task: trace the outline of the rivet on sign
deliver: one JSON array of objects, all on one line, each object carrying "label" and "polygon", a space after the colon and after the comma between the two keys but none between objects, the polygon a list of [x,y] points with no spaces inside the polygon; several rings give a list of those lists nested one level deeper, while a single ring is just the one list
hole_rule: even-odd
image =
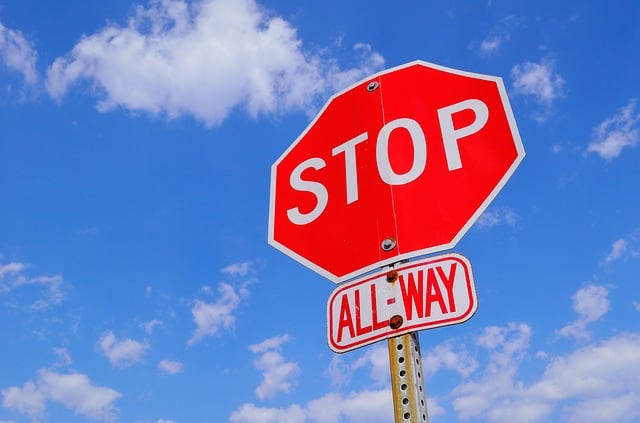
[{"label": "rivet on sign", "polygon": [[380,84],[376,81],[373,81],[369,83],[367,87],[367,91],[371,92],[377,89],[379,85]]},{"label": "rivet on sign", "polygon": [[396,271],[389,271],[386,276],[386,281],[390,283],[391,283],[395,282],[398,278],[398,272]]},{"label": "rivet on sign", "polygon": [[402,316],[398,315],[393,315],[389,320],[389,326],[393,329],[397,329],[403,324],[403,320]]},{"label": "rivet on sign", "polygon": [[381,247],[383,251],[389,251],[393,249],[396,245],[396,240],[392,238],[388,238],[382,241]]}]

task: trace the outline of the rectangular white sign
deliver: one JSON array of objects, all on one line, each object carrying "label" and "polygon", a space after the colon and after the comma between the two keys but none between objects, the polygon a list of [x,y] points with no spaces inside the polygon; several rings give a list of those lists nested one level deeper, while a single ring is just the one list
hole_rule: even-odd
[{"label": "rectangular white sign", "polygon": [[328,334],[328,344],[334,352],[343,353],[384,339],[419,330],[461,323],[469,319],[477,310],[477,300],[470,262],[465,257],[458,254],[449,254],[404,264],[337,287],[330,296],[327,306]]}]

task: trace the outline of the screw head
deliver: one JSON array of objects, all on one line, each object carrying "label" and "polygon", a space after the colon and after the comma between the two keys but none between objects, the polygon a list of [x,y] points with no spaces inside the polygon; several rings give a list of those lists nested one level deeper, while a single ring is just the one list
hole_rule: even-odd
[{"label": "screw head", "polygon": [[375,90],[379,87],[379,83],[377,81],[373,81],[369,83],[367,87],[367,91],[371,92]]},{"label": "screw head", "polygon": [[391,283],[395,282],[398,278],[398,272],[396,271],[389,271],[386,276],[386,281],[390,283]]},{"label": "screw head", "polygon": [[393,315],[389,320],[389,326],[393,329],[398,329],[403,323],[403,317],[399,315]]},{"label": "screw head", "polygon": [[382,241],[381,247],[383,251],[390,251],[395,247],[397,243],[395,239],[391,238],[388,238]]}]

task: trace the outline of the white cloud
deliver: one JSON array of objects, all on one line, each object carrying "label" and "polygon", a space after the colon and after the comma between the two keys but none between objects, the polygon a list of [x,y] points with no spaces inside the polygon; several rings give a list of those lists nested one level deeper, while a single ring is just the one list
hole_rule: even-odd
[{"label": "white cloud", "polygon": [[[279,408],[271,407],[259,407],[251,403],[245,404],[232,413],[230,419],[230,423],[334,423],[338,422],[361,423],[387,423],[394,420],[392,398],[392,394],[389,388],[375,390],[367,390],[345,394],[331,393],[310,401],[305,405],[294,404],[288,407]],[[444,414],[444,409],[430,397],[428,403],[429,416],[432,417]]]},{"label": "white cloud", "polygon": [[386,423],[393,420],[393,413],[392,396],[389,388],[380,390],[369,390],[344,395],[336,393],[331,393],[310,401],[304,406],[295,404],[285,408],[278,408],[258,407],[253,404],[245,404],[231,414],[230,423],[304,423],[308,422],[325,423],[332,423],[346,421],[352,423]]},{"label": "white cloud", "polygon": [[101,420],[110,419],[115,410],[113,404],[114,401],[121,396],[118,392],[110,388],[94,386],[86,375],[77,373],[67,374],[59,374],[49,371],[43,370],[39,372],[41,384],[41,388],[52,401],[58,402],[80,414],[92,418]]},{"label": "white cloud", "polygon": [[634,303],[633,304],[635,309],[640,312],[640,302],[634,301]]},{"label": "white cloud", "polygon": [[476,224],[480,227],[493,227],[504,223],[510,226],[515,226],[518,219],[518,215],[512,210],[508,208],[494,208],[485,211],[478,219]]},{"label": "white cloud", "polygon": [[[505,327],[498,327],[494,326],[486,328],[478,338],[477,344],[491,352],[489,362],[479,380],[465,382],[456,387],[452,393],[454,399],[452,405],[462,420],[474,417],[480,417],[492,421],[502,421],[498,418],[504,410],[496,406],[502,397],[510,395],[515,388],[512,379],[516,373],[518,364],[529,345],[531,334],[531,329],[528,325],[512,323]],[[512,416],[517,414],[519,422],[528,422],[529,411],[517,409],[516,404],[510,404],[512,408]]]},{"label": "white cloud", "polygon": [[32,308],[37,309],[44,309],[49,307],[52,305],[57,305],[63,302],[65,295],[63,289],[64,280],[62,275],[55,275],[53,276],[40,276],[27,279],[23,279],[17,280],[14,286],[16,288],[23,286],[42,286],[43,288],[41,297],[32,304]]},{"label": "white cloud", "polygon": [[537,101],[545,106],[545,111],[535,116],[536,120],[540,122],[545,121],[550,113],[550,107],[553,101],[564,96],[564,87],[565,81],[560,75],[555,72],[555,63],[550,60],[544,60],[539,63],[527,62],[514,66],[511,71],[511,75],[513,80],[513,89],[515,94],[532,95]]},{"label": "white cloud", "polygon": [[334,354],[328,367],[324,374],[330,378],[332,385],[340,386],[344,385],[348,382],[350,378],[351,372],[350,366],[344,361],[343,356],[338,355]]},{"label": "white cloud", "polygon": [[483,54],[491,54],[499,49],[504,39],[499,35],[491,35],[486,38],[481,42],[480,47],[480,52]]},{"label": "white cloud", "polygon": [[14,275],[23,271],[27,267],[26,264],[22,263],[15,262],[11,262],[11,263],[0,265],[0,281],[7,275]]},{"label": "white cloud", "polygon": [[116,367],[128,367],[143,361],[145,352],[150,348],[149,344],[129,339],[118,340],[112,331],[108,331],[103,334],[98,341],[97,346],[100,351],[104,354],[112,365]]},{"label": "white cloud", "polygon": [[640,112],[636,111],[637,99],[631,99],[628,104],[619,110],[617,114],[612,117],[606,119],[598,126],[594,130],[594,140],[587,146],[587,151],[598,154],[603,159],[610,160],[619,156],[624,148],[633,147],[640,142]]},{"label": "white cloud", "polygon": [[158,369],[164,373],[173,375],[177,374],[182,373],[183,369],[183,364],[179,361],[161,360],[158,365]]},{"label": "white cloud", "polygon": [[156,326],[158,326],[162,325],[162,321],[155,319],[149,321],[141,323],[140,326],[144,329],[147,334],[152,334],[153,330]]},{"label": "white cloud", "polygon": [[[530,327],[512,324],[506,327],[488,327],[478,339],[478,345],[490,350],[490,358],[482,374],[474,380],[464,381],[451,392],[453,407],[461,420],[476,419],[481,421],[501,423],[513,421],[513,416],[518,416],[518,422],[539,423],[550,421],[551,414],[558,409],[564,416],[560,421],[590,423],[610,421],[634,421],[640,413],[640,403],[635,401],[640,383],[640,369],[637,365],[637,358],[640,353],[640,334],[624,334],[583,348],[563,356],[551,357],[542,376],[528,385],[516,379],[517,373],[529,355]],[[600,404],[611,412],[608,419],[599,411],[589,414],[595,404]]]},{"label": "white cloud", "polygon": [[72,364],[72,360],[70,355],[67,349],[65,348],[60,347],[58,348],[54,348],[54,353],[56,354],[57,360],[56,366],[64,367],[69,366]]},{"label": "white cloud", "polygon": [[628,244],[625,239],[619,239],[612,243],[611,250],[604,260],[605,263],[608,264],[621,258],[627,249]]},{"label": "white cloud", "polygon": [[229,420],[232,423],[303,423],[306,421],[305,416],[305,412],[299,405],[293,405],[287,408],[268,408],[258,407],[253,404],[249,403],[243,405],[237,410],[232,413]]},{"label": "white cloud", "polygon": [[[640,416],[640,403],[637,398],[640,387],[640,367],[636,364],[640,355],[640,335],[636,333],[617,336],[596,344],[585,347],[567,356],[554,358],[545,371],[540,381],[532,385],[529,390],[530,394],[552,401],[578,399],[576,403],[567,408],[568,417],[565,421],[597,422],[626,421],[633,421]],[[594,407],[598,403],[606,407],[598,410]]]},{"label": "white cloud", "polygon": [[308,415],[311,421],[316,421],[323,423],[346,421],[353,423],[378,422],[386,422],[393,421],[393,408],[391,391],[388,389],[370,390],[366,390],[359,392],[355,392],[344,395],[340,394],[328,394],[318,399],[311,401],[307,404],[307,409]]},{"label": "white cloud", "polygon": [[[329,373],[332,378],[337,375],[338,369],[343,369],[349,378],[355,371],[361,369],[368,370],[369,375],[375,383],[384,383],[379,389],[365,389],[361,391],[345,392],[331,392],[310,400],[304,404],[294,404],[280,408],[272,407],[260,407],[250,403],[241,406],[231,414],[230,423],[305,423],[309,422],[320,423],[334,423],[338,422],[361,423],[385,423],[393,420],[393,413],[392,394],[390,389],[388,351],[385,345],[374,345],[363,350],[355,359],[348,362],[348,358],[354,355],[336,355],[332,357]],[[255,351],[263,351],[268,350],[267,346],[274,346],[278,349],[288,337],[279,336],[253,346]],[[431,417],[446,414],[444,409],[437,400],[431,397],[427,399],[429,414]],[[331,373],[332,366],[336,371],[335,375]],[[343,380],[342,376],[338,378],[339,382]]]},{"label": "white cloud", "polygon": [[363,350],[364,352],[359,355],[355,355],[355,360],[349,360],[355,354],[345,355],[333,355],[330,363],[325,373],[330,379],[332,384],[338,386],[347,384],[353,377],[356,371],[363,368],[368,368],[370,377],[374,382],[375,385],[386,386],[390,384],[389,362],[388,349],[386,343],[382,344],[377,344]]},{"label": "white cloud", "polygon": [[6,264],[0,264],[0,294],[5,293],[13,293],[21,297],[20,301],[29,297],[31,303],[30,307],[37,310],[45,309],[55,305],[61,304],[66,298],[66,291],[69,285],[64,279],[62,275],[47,276],[43,275],[33,276],[29,276],[26,271],[29,267],[26,263],[13,262]]},{"label": "white cloud", "polygon": [[561,336],[572,337],[578,339],[590,339],[591,334],[587,329],[588,324],[596,321],[608,312],[610,304],[608,297],[608,291],[605,287],[596,285],[589,285],[577,291],[573,297],[573,309],[578,315],[578,319],[558,331]]},{"label": "white cloud", "polygon": [[249,350],[254,353],[262,353],[271,350],[279,350],[281,345],[289,341],[291,337],[287,334],[276,336],[276,337],[269,338],[257,344],[253,344],[249,346]]},{"label": "white cloud", "polygon": [[390,382],[390,369],[388,348],[386,343],[382,343],[366,349],[364,354],[359,358],[354,361],[351,367],[351,371],[361,368],[366,366],[370,368],[369,375],[376,385],[388,385]]},{"label": "white cloud", "polygon": [[20,31],[13,30],[6,27],[0,22],[0,65],[3,64],[8,68],[14,71],[21,73],[26,84],[32,85],[36,83],[38,79],[36,68],[37,54],[35,50],[31,44]]},{"label": "white cloud", "polygon": [[[443,398],[428,398],[429,416],[445,415],[446,411],[440,401],[450,401],[457,418],[448,417],[448,421],[481,421],[489,423],[509,423],[517,416],[518,423],[544,423],[550,421],[593,423],[636,421],[640,415],[640,404],[638,396],[640,389],[640,367],[636,365],[640,352],[640,333],[622,334],[581,348],[575,351],[555,356],[550,353],[535,353],[530,350],[532,331],[529,325],[521,323],[511,323],[505,326],[493,326],[485,328],[476,339],[476,345],[469,349],[450,340],[435,348],[438,359],[430,361],[438,368],[456,368],[463,381]],[[331,392],[302,404],[293,404],[281,407],[260,407],[253,404],[244,404],[234,411],[229,420],[233,423],[331,423],[338,422],[361,423],[379,423],[393,421],[392,395],[388,384],[380,389],[346,393]],[[533,355],[547,362],[543,372],[526,383],[518,379],[518,373],[525,370],[531,378],[529,363]],[[480,371],[472,369],[478,364],[473,362],[486,355],[482,350],[488,352],[488,359]],[[373,366],[366,352],[354,361]],[[464,360],[450,360],[451,352],[460,353],[468,358]],[[351,371],[356,365],[341,361],[339,366]],[[430,371],[426,351],[423,361],[425,372]],[[257,350],[268,344],[281,345],[281,341],[257,344]],[[593,406],[603,407],[593,411]]]},{"label": "white cloud", "polygon": [[231,276],[246,276],[252,268],[253,263],[249,261],[244,262],[234,263],[225,267],[221,270],[222,272],[230,275]]},{"label": "white cloud", "polygon": [[489,55],[497,52],[505,41],[509,41],[511,37],[511,34],[514,29],[520,22],[520,20],[514,16],[509,16],[500,20],[491,32],[480,44],[480,54],[485,55]]},{"label": "white cloud", "polygon": [[197,327],[193,335],[188,342],[188,345],[193,345],[208,336],[216,335],[221,328],[229,328],[233,326],[235,322],[235,318],[234,313],[242,298],[248,296],[248,291],[244,286],[236,290],[232,285],[225,283],[220,283],[218,287],[219,297],[215,302],[209,303],[199,300],[195,300],[195,304],[192,308],[192,314]]},{"label": "white cloud", "polygon": [[78,373],[62,374],[43,369],[38,372],[38,378],[37,382],[29,381],[25,382],[22,387],[14,386],[1,391],[3,398],[3,407],[22,414],[28,414],[33,421],[38,421],[44,414],[47,401],[56,402],[72,410],[77,414],[96,420],[109,421],[115,417],[116,410],[114,402],[122,395],[113,389],[94,385],[86,375]]},{"label": "white cloud", "polygon": [[10,387],[1,391],[3,398],[3,407],[23,414],[28,414],[32,419],[36,420],[44,414],[46,397],[40,390],[36,384],[31,381],[26,381],[22,387]]},{"label": "white cloud", "polygon": [[260,7],[254,0],[202,0],[190,3],[185,0],[155,0],[146,8],[139,5],[125,27],[111,24],[98,32],[82,38],[66,56],[56,59],[47,72],[47,89],[54,98],[61,99],[72,85],[82,80],[88,81],[101,98],[97,108],[103,112],[120,108],[173,118],[189,114],[209,126],[219,125],[233,109],[242,108],[252,116],[292,109],[307,109],[318,96],[323,96],[380,68],[385,60],[366,45],[355,46],[358,64],[352,69],[341,69],[325,50],[314,52],[303,49],[303,43],[290,23]]},{"label": "white cloud", "polygon": [[282,335],[265,340],[260,343],[249,346],[249,349],[253,352],[260,355],[253,363],[255,368],[262,372],[263,379],[260,385],[256,389],[256,393],[259,399],[263,400],[275,397],[279,392],[289,392],[295,379],[300,373],[300,369],[298,363],[285,360],[280,351],[281,345],[289,340],[289,335]]},{"label": "white cloud", "polygon": [[549,103],[558,98],[563,97],[563,93],[564,79],[554,71],[555,63],[551,61],[543,61],[540,63],[526,62],[513,67],[511,73],[513,80],[513,86],[516,93],[532,95],[539,101],[543,103]]},{"label": "white cloud", "polygon": [[466,351],[461,347],[456,349],[451,342],[446,342],[426,351],[422,353],[423,357],[423,367],[426,375],[433,375],[441,369],[446,369],[453,370],[464,377],[471,375],[478,367],[477,361]]},{"label": "white cloud", "polygon": [[640,404],[640,394],[633,392],[623,394],[604,398],[588,399],[567,407],[567,422],[572,423],[600,423],[623,422],[635,422],[640,420],[640,407],[637,406]]}]

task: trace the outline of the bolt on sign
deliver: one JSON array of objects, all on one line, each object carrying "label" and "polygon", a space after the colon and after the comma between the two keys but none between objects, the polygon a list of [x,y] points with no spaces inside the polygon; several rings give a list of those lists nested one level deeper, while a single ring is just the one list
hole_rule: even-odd
[{"label": "bolt on sign", "polygon": [[524,157],[524,150],[501,78],[456,70],[420,61],[415,61],[371,76],[333,96],[310,124],[272,166],[269,225],[269,243],[294,259],[336,283],[347,281],[375,269],[401,261],[453,248],[499,192]]},{"label": "bolt on sign", "polygon": [[381,271],[359,280],[348,282],[337,287],[330,296],[327,306],[327,326],[328,344],[333,351],[342,353],[388,338],[419,330],[461,323],[469,319],[475,313],[477,306],[476,292],[470,263],[465,257],[458,254],[448,254],[442,256],[411,262],[391,270]]}]

